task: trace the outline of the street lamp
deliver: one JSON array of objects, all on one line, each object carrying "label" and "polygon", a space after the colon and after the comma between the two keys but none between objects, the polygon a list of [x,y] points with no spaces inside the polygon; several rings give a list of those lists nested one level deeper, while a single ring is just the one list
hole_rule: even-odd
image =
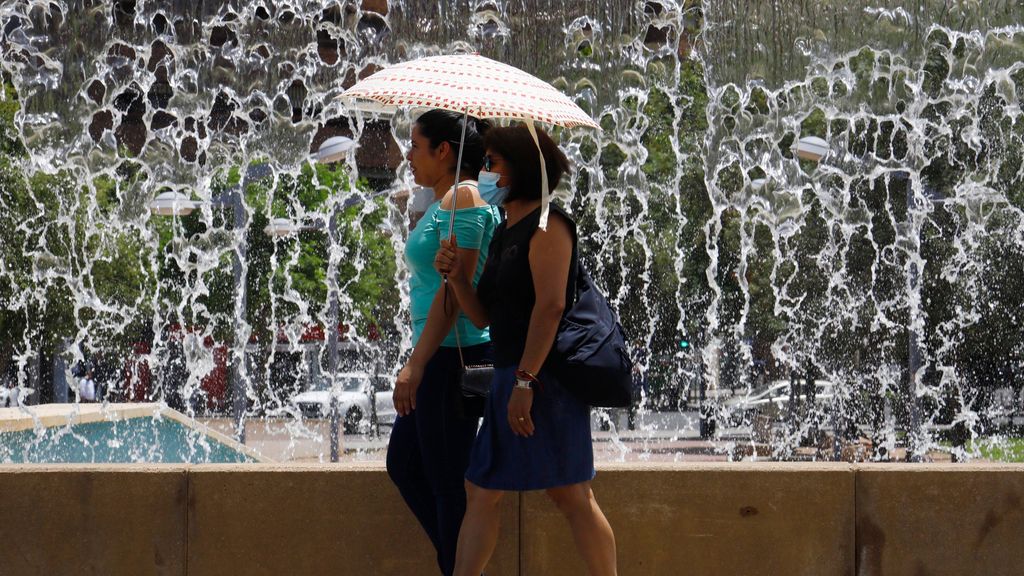
[{"label": "street lamp", "polygon": [[267,236],[279,238],[289,236],[300,231],[302,228],[293,223],[291,219],[287,218],[273,218],[263,230]]},{"label": "street lamp", "polygon": [[816,162],[820,162],[828,153],[830,149],[829,143],[820,137],[812,136],[805,136],[794,143],[791,149],[797,156],[803,159]]},{"label": "street lamp", "polygon": [[[330,457],[332,462],[338,462],[340,449],[339,426],[340,417],[334,390],[338,362],[339,291],[336,278],[337,274],[333,258],[328,259],[328,288],[329,304],[328,321],[330,328],[328,335],[328,366],[331,384],[330,425]],[[349,154],[358,147],[358,143],[346,136],[335,136],[324,141],[318,150],[317,159],[319,163],[328,164],[349,158]],[[332,255],[337,233],[337,209],[335,204],[332,208],[328,223],[328,233]],[[371,397],[371,407],[373,402]]]},{"label": "street lamp", "polygon": [[[213,208],[230,208],[234,216],[234,230],[242,230],[246,224],[246,214],[243,208],[242,195],[246,186],[250,181],[265,178],[274,172],[268,164],[258,164],[249,167],[241,184],[231,188],[210,201],[194,201],[181,192],[169,191],[159,194],[149,205],[152,214],[162,216],[186,216],[202,205],[209,205]],[[247,244],[243,241],[232,250],[233,289],[238,296],[235,303],[234,326],[235,349],[241,346],[242,350],[241,354],[232,354],[230,374],[230,382],[233,398],[233,412],[236,429],[236,439],[243,444],[246,440],[244,417],[246,406],[246,388],[242,376],[241,366],[244,361],[246,343],[239,341],[239,335],[244,324],[247,305],[247,292],[242,279],[243,263],[247,255]]]},{"label": "street lamp", "polygon": [[354,150],[360,145],[350,138],[343,136],[334,136],[324,141],[319,148],[316,156],[319,163],[328,164],[336,162],[345,159],[350,151]]},{"label": "street lamp", "polygon": [[150,209],[153,214],[163,216],[185,216],[190,214],[197,207],[197,203],[193,201],[186,195],[177,191],[167,191],[158,195],[150,204]]},{"label": "street lamp", "polygon": [[[337,372],[338,356],[338,320],[339,310],[337,284],[332,263],[328,263],[328,286],[330,306],[328,316],[328,371],[331,384],[329,396],[330,402],[330,440],[331,462],[337,462],[339,458],[340,440],[339,435],[340,415],[338,410],[335,386],[335,376]],[[308,230],[322,230],[320,226],[305,226],[298,224],[287,218],[275,218],[264,228],[264,232],[269,236],[280,238],[296,234],[301,231]],[[335,211],[332,210],[328,229],[330,241],[333,247],[336,229],[335,222]]]},{"label": "street lamp", "polygon": [[[911,306],[908,333],[908,393],[912,399],[909,408],[910,413],[911,429],[908,435],[908,445],[909,459],[915,463],[924,460],[924,454],[919,453],[922,433],[921,399],[917,394],[919,375],[922,363],[920,348],[921,335],[918,330],[918,320],[921,318],[916,306]],[[908,244],[908,249],[919,250],[920,229],[915,227],[911,212],[917,205],[916,198],[909,172],[900,170],[892,173],[890,177],[893,181],[905,181],[907,209],[907,222],[905,228],[905,237]],[[916,260],[910,259],[908,275],[908,293],[913,294],[920,288],[920,271]],[[944,204],[951,200],[932,188],[924,185],[923,192],[924,199],[934,206]],[[989,200],[1004,201],[999,195],[981,194],[975,197],[983,201]]]},{"label": "street lamp", "polygon": [[[819,163],[828,155],[831,149],[830,143],[822,138],[815,136],[805,136],[795,141],[791,148],[796,157],[801,159]],[[840,414],[838,409],[831,410],[833,433],[833,456],[836,460],[840,459],[842,448],[840,436],[841,430]],[[812,365],[804,375],[804,385],[808,402],[813,407],[816,384]],[[798,380],[790,377],[790,399],[799,399],[799,394],[797,390],[799,386]],[[813,437],[817,434],[816,426],[812,426],[811,433]],[[793,411],[793,405],[789,409]]]}]

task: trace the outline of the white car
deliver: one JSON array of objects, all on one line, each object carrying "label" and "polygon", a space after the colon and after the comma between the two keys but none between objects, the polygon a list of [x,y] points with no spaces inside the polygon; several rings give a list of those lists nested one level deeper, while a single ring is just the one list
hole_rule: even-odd
[{"label": "white car", "polygon": [[[390,378],[374,377],[366,373],[349,372],[337,374],[334,385],[333,396],[336,400],[338,412],[343,422],[344,433],[350,434],[368,431],[372,423],[371,393],[374,397],[377,424],[392,425],[397,415],[393,403],[393,394]],[[329,418],[331,413],[331,380],[325,376],[317,376],[309,389],[292,397],[291,401],[301,412],[304,417],[315,418]]]}]

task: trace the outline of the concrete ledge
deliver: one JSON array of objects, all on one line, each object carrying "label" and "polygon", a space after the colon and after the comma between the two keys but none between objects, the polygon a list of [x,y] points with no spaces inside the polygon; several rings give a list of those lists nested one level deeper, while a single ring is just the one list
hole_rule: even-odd
[{"label": "concrete ledge", "polygon": [[[304,576],[350,574],[383,575],[437,575],[433,547],[411,512],[407,508],[381,464],[367,466],[337,465],[308,466],[224,465],[194,466],[189,473],[188,574],[196,576],[235,574],[250,576],[295,574]],[[511,529],[503,534],[487,574],[518,575],[517,532]],[[504,526],[518,526],[518,499],[508,498],[501,513]]]},{"label": "concrete ledge", "polygon": [[858,467],[856,492],[858,576],[905,574],[937,576],[975,574],[991,576],[1024,574],[1024,467],[1017,465],[930,465],[920,466],[879,465]]},{"label": "concrete ledge", "polygon": [[50,466],[33,465],[0,467],[0,576],[138,575],[185,576],[187,475],[185,467],[174,465],[92,465]]},{"label": "concrete ledge", "polygon": [[[620,574],[824,575],[848,575],[854,573],[854,469],[848,464],[771,464],[604,466],[593,483],[594,495],[615,531]],[[575,551],[568,524],[543,493],[523,494],[522,555],[523,574],[586,575],[586,570]]]},{"label": "concrete ledge", "polygon": [[154,403],[96,404],[45,404],[22,408],[0,408],[0,432],[12,432],[32,429],[37,426],[54,427],[105,421],[114,421],[140,417],[150,417],[161,410],[161,405]]},{"label": "concrete ledge", "polygon": [[[593,488],[617,535],[620,575],[766,575],[1021,574],[1024,563],[1024,465],[872,465],[769,463],[761,464],[659,464],[601,465]],[[276,466],[260,464],[184,466],[176,465],[0,465],[0,576],[84,574],[179,575],[247,574],[318,574],[436,575],[433,548],[378,462],[361,465]],[[584,574],[564,519],[542,492],[504,498],[501,539],[487,574]]]}]

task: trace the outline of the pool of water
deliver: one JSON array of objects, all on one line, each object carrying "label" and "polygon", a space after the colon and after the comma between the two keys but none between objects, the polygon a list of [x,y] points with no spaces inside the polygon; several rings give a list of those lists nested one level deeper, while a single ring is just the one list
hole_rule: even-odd
[{"label": "pool of water", "polygon": [[146,462],[169,463],[249,463],[256,459],[176,420],[153,417],[137,417],[123,420],[84,423],[7,432],[0,432],[0,462],[13,463],[127,463]]}]

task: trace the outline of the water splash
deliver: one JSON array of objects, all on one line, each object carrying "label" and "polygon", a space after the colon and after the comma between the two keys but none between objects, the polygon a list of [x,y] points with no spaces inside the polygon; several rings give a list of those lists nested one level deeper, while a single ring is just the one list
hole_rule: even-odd
[{"label": "water splash", "polygon": [[[1024,245],[1021,217],[1021,10],[1013,1],[966,4],[857,1],[840,7],[742,2],[644,1],[556,2],[537,0],[268,2],[89,1],[15,0],[1,6],[0,68],[11,87],[0,103],[17,112],[1,163],[4,259],[0,259],[0,298],[4,303],[0,356],[25,396],[55,400],[51,381],[102,351],[112,398],[162,400],[196,415],[231,415],[237,402],[258,442],[288,459],[325,458],[324,422],[304,417],[289,398],[338,366],[390,375],[408,341],[401,247],[408,220],[402,199],[413,185],[402,160],[411,120],[349,116],[333,99],[343,89],[390,62],[431,54],[476,50],[549,80],[602,123],[602,132],[558,131],[576,171],[556,195],[578,216],[587,261],[618,308],[636,351],[644,398],[636,415],[597,417],[612,430],[602,457],[620,459],[722,454],[726,457],[835,458],[856,452],[855,440],[871,440],[864,457],[982,455],[970,440],[1014,421],[1019,395],[1002,404],[992,399],[1020,393],[1021,301],[1015,296]],[[309,156],[336,134],[362,143],[343,168],[316,166]],[[188,216],[156,217],[148,205],[169,190],[199,203]],[[296,237],[269,238],[262,231],[273,219],[286,217],[305,229]],[[823,138],[829,152],[819,161],[803,160],[802,139]],[[345,326],[337,361],[327,346],[338,323]]]}]

